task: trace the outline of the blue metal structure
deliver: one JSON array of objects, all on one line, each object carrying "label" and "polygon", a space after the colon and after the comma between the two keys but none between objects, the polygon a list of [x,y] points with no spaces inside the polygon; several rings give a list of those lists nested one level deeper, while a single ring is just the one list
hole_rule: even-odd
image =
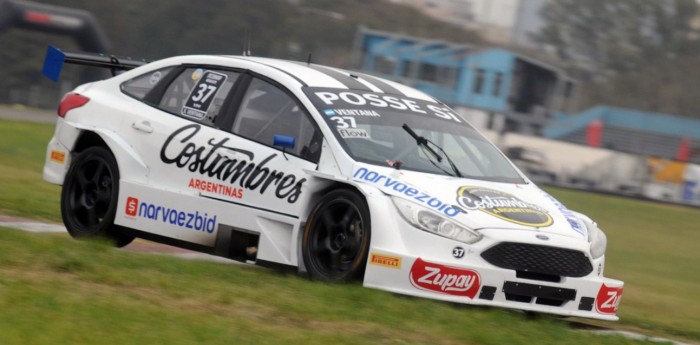
[{"label": "blue metal structure", "polygon": [[[700,120],[686,119],[664,114],[646,113],[635,110],[600,106],[573,115],[566,115],[576,109],[574,88],[576,83],[555,67],[502,48],[487,48],[412,37],[373,30],[361,29],[358,34],[356,49],[362,53],[359,63],[361,70],[409,85],[421,90],[448,104],[464,114],[468,112],[470,121],[478,126],[479,120],[473,117],[474,113],[487,119],[480,124],[489,129],[539,135],[554,139],[586,144],[586,127],[594,120],[600,121],[604,127],[602,138],[603,146],[626,152],[673,158],[683,140],[700,143]],[[700,148],[692,148],[691,161],[700,161]],[[502,119],[502,127],[494,125],[498,116]]]},{"label": "blue metal structure", "polygon": [[374,74],[412,86],[425,92],[454,107],[479,111],[489,117],[489,124],[494,116],[502,116],[505,127],[492,129],[539,134],[541,129],[548,120],[550,113],[566,110],[575,82],[558,69],[502,48],[482,48],[474,46],[419,38],[378,31],[363,29],[358,33],[357,49],[362,52],[360,60],[360,69],[368,73]]},{"label": "blue metal structure", "polygon": [[688,161],[700,164],[700,120],[659,113],[644,112],[636,110],[606,106],[597,106],[575,114],[557,114],[543,131],[543,135],[548,138],[582,144],[586,144],[586,134],[588,126],[596,120],[602,127],[601,145],[607,148],[629,153],[673,159],[677,156],[680,146],[685,141],[689,147],[690,155]]},{"label": "blue metal structure", "polygon": [[667,114],[646,112],[630,109],[606,106],[597,106],[576,114],[558,114],[544,131],[544,136],[549,138],[558,139],[582,130],[593,121],[598,120],[605,126],[614,127],[680,137],[686,137],[700,141],[700,119],[683,118]]}]

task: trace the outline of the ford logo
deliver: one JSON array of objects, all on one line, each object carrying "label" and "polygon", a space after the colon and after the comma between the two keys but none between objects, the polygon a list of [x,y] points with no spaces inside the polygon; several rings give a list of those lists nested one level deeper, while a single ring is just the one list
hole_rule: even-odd
[{"label": "ford logo", "polygon": [[545,235],[541,234],[537,234],[536,237],[537,238],[541,240],[549,240],[549,237]]}]

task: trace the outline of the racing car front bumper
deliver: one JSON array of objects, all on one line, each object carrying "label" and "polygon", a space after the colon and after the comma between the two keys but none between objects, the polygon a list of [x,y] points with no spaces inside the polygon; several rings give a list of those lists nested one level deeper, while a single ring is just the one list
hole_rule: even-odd
[{"label": "racing car front bumper", "polygon": [[[482,230],[483,238],[474,244],[468,244],[431,234],[413,227],[396,214],[392,217],[372,217],[372,241],[365,271],[364,286],[402,294],[457,303],[509,308],[527,311],[606,320],[619,320],[616,315],[623,289],[624,282],[603,276],[605,256],[593,259],[588,256],[588,242],[577,239],[549,234],[547,241],[540,241],[537,232],[505,229]],[[485,252],[504,243],[513,243],[525,246],[534,246],[574,252],[581,255],[588,269],[578,274],[547,275],[496,266],[484,257]],[[376,208],[384,207],[383,214],[390,214],[395,211],[378,200],[373,200]],[[526,259],[531,261],[548,260],[557,264],[560,258],[532,256]]]},{"label": "racing car front bumper", "polygon": [[457,303],[500,307],[552,314],[610,320],[618,320],[616,313],[622,292],[623,282],[612,279],[594,277],[574,278],[566,277],[560,282],[547,282],[519,278],[516,272],[497,268],[467,264],[456,266],[418,257],[375,249],[370,252],[365,275],[364,286],[418,297],[434,299]]}]

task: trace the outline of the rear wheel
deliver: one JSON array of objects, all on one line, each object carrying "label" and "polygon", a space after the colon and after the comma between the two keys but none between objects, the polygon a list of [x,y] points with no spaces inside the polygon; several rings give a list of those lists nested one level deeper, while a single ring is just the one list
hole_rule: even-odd
[{"label": "rear wheel", "polygon": [[370,220],[368,207],[363,197],[357,193],[346,189],[339,189],[331,192],[324,196],[317,205],[311,215],[304,230],[302,242],[302,254],[306,268],[311,278],[328,282],[342,282],[360,278],[364,273],[371,235]]},{"label": "rear wheel", "polygon": [[101,238],[109,240],[117,247],[121,247],[130,243],[135,238],[118,232],[118,228],[114,223],[119,193],[119,173],[117,163],[112,153],[104,147],[91,147],[79,153],[68,171],[63,185],[61,197],[61,211],[63,220],[70,235],[74,238],[80,239]]}]

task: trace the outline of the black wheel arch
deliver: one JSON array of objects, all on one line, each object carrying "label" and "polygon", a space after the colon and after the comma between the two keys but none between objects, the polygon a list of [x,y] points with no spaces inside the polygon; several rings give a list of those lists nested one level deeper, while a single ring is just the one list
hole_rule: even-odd
[{"label": "black wheel arch", "polygon": [[[300,273],[305,273],[313,279],[325,280],[313,276],[309,270],[309,265],[306,261],[304,249],[305,234],[308,226],[314,226],[308,222],[313,222],[315,213],[324,208],[323,204],[329,194],[339,191],[343,191],[349,193],[358,199],[358,202],[362,202],[364,206],[357,206],[365,209],[366,215],[365,219],[368,230],[368,236],[366,240],[366,252],[363,254],[364,258],[361,262],[365,262],[371,246],[371,223],[372,216],[366,194],[359,188],[350,184],[337,181],[315,193],[309,203],[308,211],[306,213],[304,219],[301,223],[298,240],[298,259]],[[364,266],[360,275],[352,275],[352,278],[338,280],[335,282],[348,282],[357,280],[357,278],[362,279],[364,272]]]},{"label": "black wheel arch", "polygon": [[320,190],[315,192],[309,201],[309,205],[304,212],[301,218],[303,220],[302,225],[307,222],[309,217],[323,197],[325,195],[332,191],[342,189],[348,190],[356,193],[361,196],[366,203],[367,201],[366,195],[360,189],[353,185],[346,183],[335,181],[332,184]]},{"label": "black wheel arch", "polygon": [[[95,132],[87,130],[82,130],[71,151],[73,155],[76,155],[88,148],[96,146],[101,146],[106,148],[112,151],[110,147],[100,135]],[[110,152],[113,154],[115,152]]]},{"label": "black wheel arch", "polygon": [[[101,230],[100,236],[95,236],[80,234],[79,231],[74,234],[69,231],[73,237],[82,237],[86,238],[93,237],[103,237],[109,240],[118,247],[124,246],[130,243],[134,237],[123,233],[123,228],[113,223],[117,205],[119,192],[120,174],[119,163],[113,151],[105,141],[97,133],[87,130],[83,130],[77,140],[71,153],[72,160],[70,166],[66,172],[66,178],[69,178],[80,161],[82,154],[93,149],[98,149],[103,150],[104,159],[111,160],[113,163],[105,163],[108,165],[113,164],[112,178],[111,183],[114,187],[114,195],[112,202],[111,211],[107,211],[108,216],[108,229]],[[76,225],[75,221],[70,221],[74,216],[69,216],[70,211],[66,210],[67,201],[66,188],[72,189],[70,182],[64,181],[61,193],[61,213],[64,223],[68,227],[70,222],[74,228],[80,228],[80,225]]]}]

